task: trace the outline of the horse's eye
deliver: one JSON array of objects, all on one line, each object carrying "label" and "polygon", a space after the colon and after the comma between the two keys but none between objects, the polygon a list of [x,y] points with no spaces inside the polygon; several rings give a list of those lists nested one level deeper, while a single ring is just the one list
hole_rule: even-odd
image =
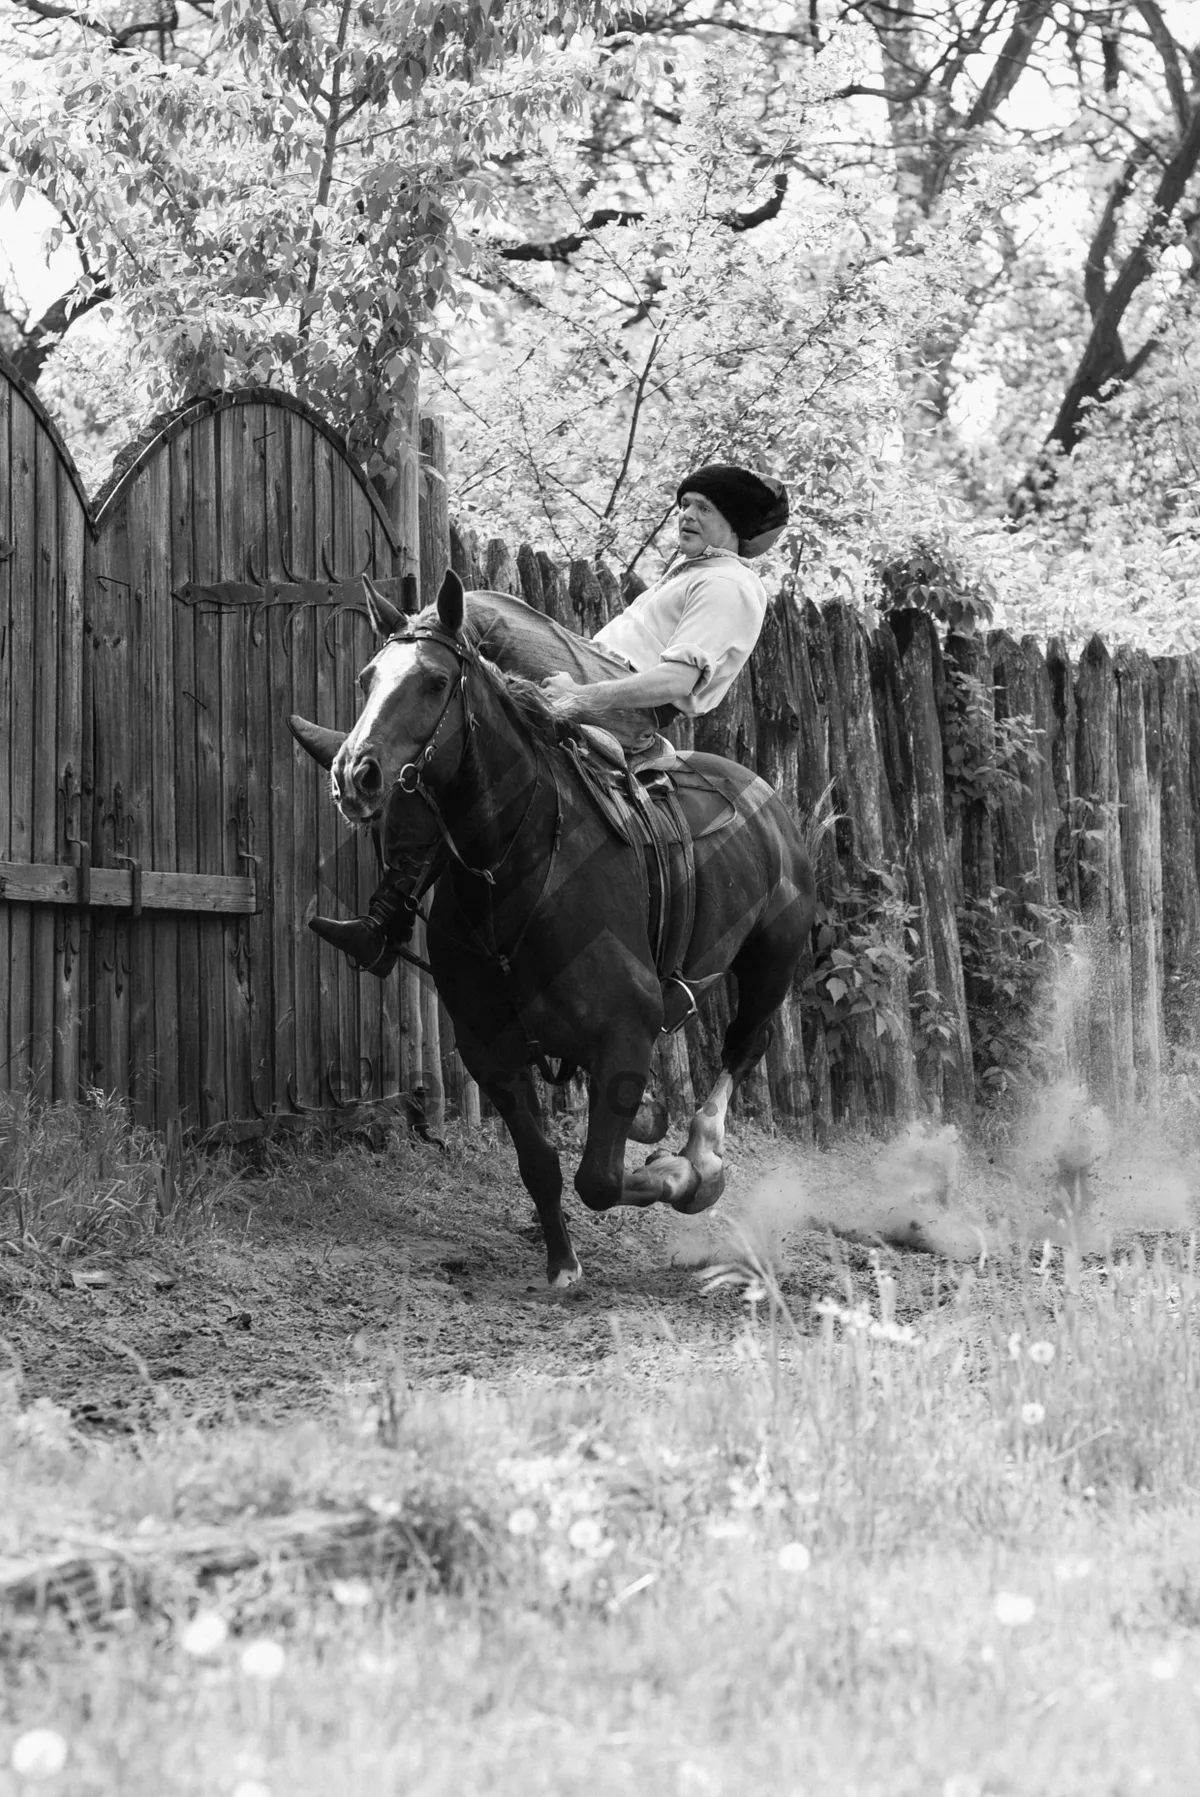
[{"label": "horse's eye", "polygon": [[372,666],[368,666],[362,670],[359,676],[358,683],[363,694],[366,695],[370,692],[374,677]]},{"label": "horse's eye", "polygon": [[443,693],[449,684],[448,676],[440,674],[427,676],[427,689],[431,694],[436,695]]}]

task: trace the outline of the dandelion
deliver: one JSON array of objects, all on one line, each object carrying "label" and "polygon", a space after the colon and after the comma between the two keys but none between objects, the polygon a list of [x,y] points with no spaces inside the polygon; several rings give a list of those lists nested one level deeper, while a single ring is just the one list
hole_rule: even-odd
[{"label": "dandelion", "polygon": [[911,1325],[894,1323],[893,1321],[871,1322],[868,1328],[868,1335],[873,1339],[887,1341],[897,1345],[910,1346],[916,1345],[920,1339],[915,1329]]},{"label": "dandelion", "polygon": [[64,1768],[68,1755],[67,1741],[57,1731],[49,1728],[35,1728],[18,1736],[11,1749],[10,1764],[17,1776],[34,1781],[53,1777]]},{"label": "dandelion", "polygon": [[218,1613],[211,1611],[200,1611],[187,1625],[180,1635],[180,1646],[185,1653],[198,1658],[208,1657],[218,1652],[226,1640],[228,1632],[227,1624]]},{"label": "dandelion", "polygon": [[714,1517],[709,1519],[705,1526],[706,1535],[710,1540],[725,1541],[745,1540],[749,1532],[745,1524],[735,1519]]},{"label": "dandelion", "polygon": [[602,1526],[594,1517],[585,1516],[579,1518],[570,1525],[567,1537],[570,1546],[578,1552],[595,1555],[601,1551],[606,1543]]},{"label": "dandelion", "polygon": [[248,1644],[241,1656],[241,1669],[247,1677],[266,1682],[273,1681],[283,1672],[286,1657],[283,1647],[270,1639],[260,1638]]},{"label": "dandelion", "polygon": [[522,1506],[512,1511],[509,1516],[507,1525],[510,1533],[518,1537],[527,1537],[536,1533],[540,1525],[537,1512],[528,1506]]},{"label": "dandelion", "polygon": [[1022,1424],[1028,1427],[1036,1427],[1045,1421],[1045,1410],[1043,1404],[1036,1402],[1027,1402],[1021,1406],[1020,1416]]},{"label": "dandelion", "polygon": [[371,1588],[365,1579],[360,1578],[338,1579],[331,1579],[331,1594],[336,1603],[345,1608],[363,1608],[370,1604],[372,1596]]},{"label": "dandelion", "polygon": [[1091,1560],[1082,1556],[1065,1556],[1057,1561],[1054,1566],[1054,1576],[1062,1584],[1086,1578],[1091,1574],[1093,1564]]},{"label": "dandelion", "polygon": [[1055,1347],[1050,1341],[1042,1340],[1029,1345],[1028,1357],[1036,1366],[1045,1367],[1052,1363],[1055,1356]]},{"label": "dandelion", "polygon": [[1033,1599],[1027,1595],[1013,1592],[998,1592],[994,1602],[994,1613],[997,1621],[1006,1627],[1019,1627],[1031,1622],[1036,1612],[1036,1607]]},{"label": "dandelion", "polygon": [[1147,1670],[1152,1677],[1161,1681],[1167,1681],[1176,1677],[1180,1668],[1180,1656],[1176,1650],[1171,1650],[1150,1660]]},{"label": "dandelion", "polygon": [[811,1553],[806,1545],[798,1541],[793,1541],[786,1544],[779,1550],[778,1565],[782,1571],[794,1574],[802,1574],[807,1572],[811,1565]]},{"label": "dandelion", "polygon": [[1014,1332],[1008,1336],[1007,1347],[1009,1358],[1015,1362],[1021,1358],[1021,1347],[1022,1337],[1020,1332]]}]

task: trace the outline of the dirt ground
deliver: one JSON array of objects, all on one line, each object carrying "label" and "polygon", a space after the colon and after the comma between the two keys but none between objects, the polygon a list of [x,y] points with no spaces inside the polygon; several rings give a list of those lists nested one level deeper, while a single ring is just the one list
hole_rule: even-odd
[{"label": "dirt ground", "polygon": [[[122,1435],[176,1415],[214,1424],[228,1417],[275,1423],[374,1401],[389,1381],[443,1390],[467,1378],[497,1386],[594,1377],[618,1358],[624,1373],[655,1378],[668,1354],[676,1372],[681,1350],[709,1367],[734,1354],[745,1311],[745,1284],[713,1282],[712,1266],[746,1258],[748,1246],[777,1266],[789,1310],[803,1329],[815,1327],[812,1304],[821,1297],[876,1304],[878,1271],[893,1278],[896,1320],[917,1322],[958,1288],[968,1268],[981,1293],[998,1297],[1032,1246],[1005,1247],[996,1216],[1013,1208],[1013,1181],[957,1168],[949,1209],[968,1250],[956,1260],[846,1240],[826,1225],[864,1229],[893,1203],[905,1162],[896,1145],[848,1144],[826,1155],[746,1129],[730,1132],[727,1195],[707,1217],[688,1221],[662,1210],[591,1215],[572,1195],[567,1212],[585,1280],[566,1294],[546,1290],[540,1237],[505,1137],[486,1128],[474,1136],[451,1134],[445,1148],[395,1135],[375,1149],[365,1143],[275,1152],[228,1180],[205,1223],[142,1248],[63,1265],[0,1257],[0,1344],[20,1374],[25,1403],[44,1396],[68,1408],[79,1428]],[[1025,1190],[1021,1201],[1036,1213],[1039,1195]],[[1126,1203],[1125,1226],[1144,1223]]]}]

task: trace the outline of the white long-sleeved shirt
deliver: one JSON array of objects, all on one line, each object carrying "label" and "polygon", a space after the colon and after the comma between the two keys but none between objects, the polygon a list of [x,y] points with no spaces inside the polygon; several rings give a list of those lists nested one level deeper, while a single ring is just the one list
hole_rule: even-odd
[{"label": "white long-sleeved shirt", "polygon": [[708,548],[701,556],[672,563],[663,576],[592,637],[594,643],[626,659],[637,673],[647,671],[667,661],[696,667],[698,678],[692,692],[675,702],[681,712],[695,717],[713,709],[725,695],[757,643],[768,602],[766,587],[747,561],[733,552]]}]

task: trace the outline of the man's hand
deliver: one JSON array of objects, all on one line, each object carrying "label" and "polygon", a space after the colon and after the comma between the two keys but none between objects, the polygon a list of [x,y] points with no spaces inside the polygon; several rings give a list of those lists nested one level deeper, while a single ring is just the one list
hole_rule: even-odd
[{"label": "man's hand", "polygon": [[578,683],[569,674],[557,673],[544,678],[540,686],[556,713],[569,721],[603,723],[607,713],[620,710],[652,710],[663,704],[677,704],[693,690],[700,676],[696,668],[687,663],[665,662],[652,669],[591,683]]},{"label": "man's hand", "polygon": [[588,710],[584,696],[590,689],[575,681],[568,673],[556,673],[545,678],[540,685],[556,715],[569,722],[586,721]]}]

